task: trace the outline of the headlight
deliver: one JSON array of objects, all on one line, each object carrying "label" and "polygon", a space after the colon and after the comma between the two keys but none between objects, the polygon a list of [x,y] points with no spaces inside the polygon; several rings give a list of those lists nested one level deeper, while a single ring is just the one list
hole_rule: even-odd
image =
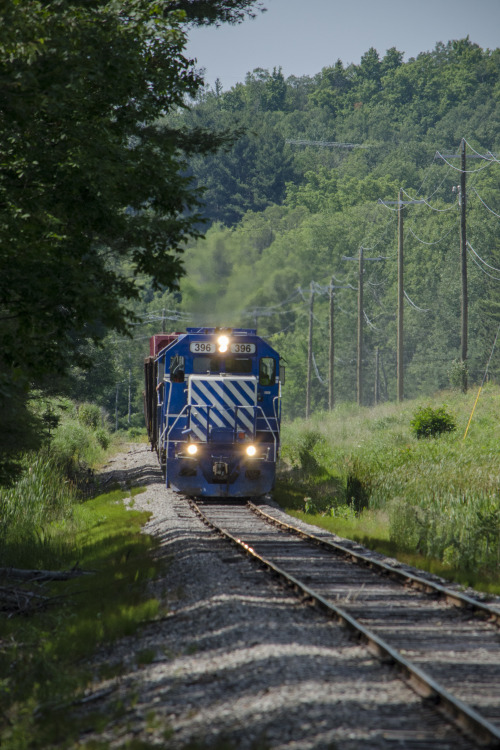
[{"label": "headlight", "polygon": [[227,336],[223,335],[218,338],[217,344],[218,342],[218,348],[220,353],[224,353],[227,352],[229,343],[229,339]]},{"label": "headlight", "polygon": [[190,443],[187,448],[187,452],[192,456],[194,456],[198,451],[198,446],[194,443]]},{"label": "headlight", "polygon": [[250,445],[246,448],[246,452],[249,457],[252,457],[256,455],[257,450],[255,446],[254,445]]}]

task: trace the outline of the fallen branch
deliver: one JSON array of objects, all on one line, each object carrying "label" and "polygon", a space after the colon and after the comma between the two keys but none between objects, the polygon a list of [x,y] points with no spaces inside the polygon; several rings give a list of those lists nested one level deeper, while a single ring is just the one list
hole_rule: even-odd
[{"label": "fallen branch", "polygon": [[68,571],[35,570],[12,568],[0,568],[0,578],[13,579],[25,581],[43,582],[48,581],[63,581],[84,575],[93,575],[95,571],[85,571],[75,567]]},{"label": "fallen branch", "polygon": [[12,614],[27,614],[46,605],[50,601],[50,597],[43,596],[34,592],[21,589],[4,587],[0,585],[0,611],[8,612]]}]

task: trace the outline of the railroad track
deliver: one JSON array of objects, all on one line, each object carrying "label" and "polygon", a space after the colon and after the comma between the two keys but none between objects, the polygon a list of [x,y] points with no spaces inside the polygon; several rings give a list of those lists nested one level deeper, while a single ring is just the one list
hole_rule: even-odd
[{"label": "railroad track", "polygon": [[286,522],[253,503],[243,504],[239,501],[191,501],[191,505],[202,520],[284,580],[298,592],[348,628],[381,658],[398,668],[402,679],[420,695],[463,729],[481,746],[500,749],[500,610],[423,578],[393,568],[389,565],[331,541],[328,534],[313,535]]}]

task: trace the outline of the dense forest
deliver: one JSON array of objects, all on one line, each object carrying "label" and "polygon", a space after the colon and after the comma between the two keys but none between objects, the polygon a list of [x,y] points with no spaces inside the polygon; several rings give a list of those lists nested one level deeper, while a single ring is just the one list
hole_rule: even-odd
[{"label": "dense forest", "polygon": [[[364,404],[373,404],[378,360],[377,397],[388,401],[396,398],[397,202],[400,188],[404,195],[405,396],[423,395],[460,382],[461,269],[460,264],[460,143],[466,142],[469,341],[467,365],[470,384],[481,380],[500,321],[497,290],[500,279],[500,49],[484,50],[468,38],[444,43],[405,62],[401,51],[368,49],[357,66],[338,60],[311,77],[284,77],[281,69],[257,69],[228,91],[204,85],[201,72],[182,55],[189,25],[239,21],[259,5],[249,0],[162,2],[153,7],[145,0],[116,5],[98,0],[89,8],[79,2],[64,2],[47,14],[40,3],[30,2],[28,14],[13,3],[1,35],[4,108],[0,123],[6,163],[0,185],[6,211],[2,225],[0,395],[8,437],[0,448],[9,451],[38,430],[29,413],[30,394],[63,394],[80,401],[96,400],[117,427],[142,426],[142,367],[150,333],[201,324],[257,327],[280,351],[287,368],[284,408],[287,419],[304,414],[309,306],[314,293],[312,409],[328,407],[329,296],[333,288],[335,312],[335,401],[356,400],[358,254],[364,253],[363,347]],[[500,354],[496,351],[488,368],[492,378],[500,376]],[[96,8],[104,22],[96,26]]]},{"label": "dense forest", "polygon": [[[363,348],[363,404],[374,403],[377,356],[378,360],[378,399],[396,399],[397,225],[399,188],[404,192],[404,389],[408,398],[460,384],[461,296],[460,224],[461,140],[466,139],[466,206],[468,265],[468,383],[481,382],[500,321],[498,286],[500,282],[500,127],[500,50],[484,50],[468,39],[436,44],[435,49],[403,63],[403,53],[393,47],[382,56],[372,47],[357,65],[344,66],[341,60],[312,77],[285,79],[281,70],[255,70],[229,91],[204,87],[188,111],[179,110],[169,116],[169,127],[226,128],[240,134],[232,146],[209,156],[193,155],[188,166],[203,191],[204,211],[209,221],[205,238],[189,243],[184,258],[186,273],[177,292],[161,294],[147,292],[136,312],[141,315],[132,343],[115,339],[116,367],[113,380],[105,358],[103,365],[108,377],[108,405],[116,394],[115,383],[128,379],[127,352],[132,352],[132,369],[139,384],[141,352],[146,351],[148,333],[154,330],[182,330],[186,324],[254,325],[280,350],[288,368],[283,408],[288,419],[304,414],[310,294],[314,291],[313,367],[312,402],[314,410],[328,407],[329,294],[333,285],[335,316],[335,401],[356,401],[358,260],[361,247],[364,255]],[[118,396],[121,414],[127,413],[128,386],[124,383]],[[488,371],[493,378],[500,376],[500,354],[496,350]],[[139,411],[140,388],[137,384],[135,405]],[[94,381],[88,394],[100,392]]]}]

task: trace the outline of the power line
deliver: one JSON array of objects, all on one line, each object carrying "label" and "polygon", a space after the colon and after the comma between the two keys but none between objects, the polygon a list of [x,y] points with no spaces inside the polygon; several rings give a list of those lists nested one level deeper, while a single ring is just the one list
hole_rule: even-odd
[{"label": "power line", "polygon": [[340,142],[318,141],[308,140],[300,140],[286,139],[284,143],[291,145],[310,145],[324,147],[351,148],[370,148],[370,146],[368,145],[357,144]]},{"label": "power line", "polygon": [[403,192],[412,202],[424,204],[433,211],[442,213],[451,211],[456,209],[454,205],[450,207],[445,209],[440,209],[436,208],[429,203],[428,199],[424,199],[414,200],[408,192],[403,189]]},{"label": "power line", "polygon": [[412,227],[408,227],[408,230],[413,237],[421,243],[427,246],[432,246],[440,243],[452,232],[454,228],[453,227],[444,235],[438,240],[433,242],[428,242],[423,240],[415,234],[411,228]]},{"label": "power line", "polygon": [[[473,174],[489,167],[494,160],[488,160],[487,164],[474,170],[464,170],[460,168],[455,166],[446,159],[451,158],[456,158],[460,155],[443,155],[438,151],[436,151],[436,156],[438,156],[449,166],[456,171],[460,172],[464,172],[468,174]],[[477,156],[469,155],[469,158],[485,158],[481,156]]]},{"label": "power line", "polygon": [[[500,277],[493,276],[493,275],[489,273],[481,266],[473,255],[469,252],[470,257],[477,266],[481,271],[483,273],[492,279],[500,281]],[[468,245],[468,249],[469,251],[469,247]]]},{"label": "power line", "polygon": [[470,249],[479,260],[486,266],[492,270],[493,270],[500,273],[500,269],[497,268],[490,265],[482,258],[479,255],[474,249],[468,241],[467,244]]},{"label": "power line", "polygon": [[410,298],[406,291],[404,289],[404,295],[406,299],[412,307],[416,310],[420,312],[430,312],[430,309],[424,309],[417,306]]},{"label": "power line", "polygon": [[500,218],[500,214],[499,214],[494,211],[486,204],[477,191],[473,186],[472,189],[481,202],[487,209],[489,211],[498,218]]}]

